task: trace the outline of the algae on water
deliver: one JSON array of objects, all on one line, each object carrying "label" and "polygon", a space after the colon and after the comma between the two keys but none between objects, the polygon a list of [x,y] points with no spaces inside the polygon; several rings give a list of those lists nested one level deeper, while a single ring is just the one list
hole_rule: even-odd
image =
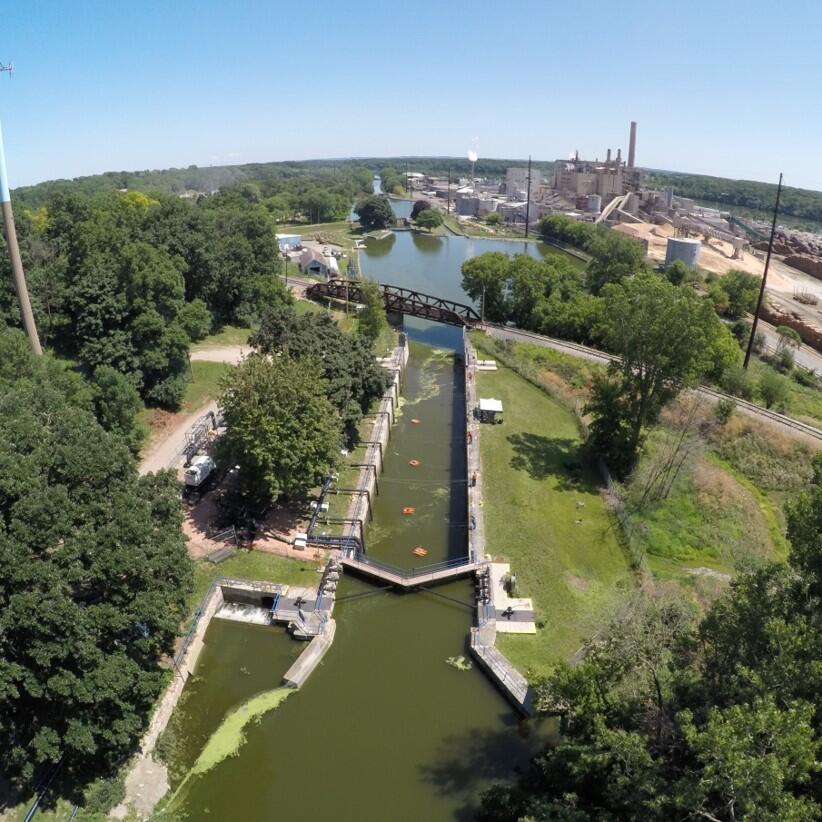
[{"label": "algae on water", "polygon": [[264,714],[277,708],[290,694],[294,693],[294,688],[280,687],[259,694],[230,712],[209,739],[194,764],[178,787],[167,806],[171,806],[183,787],[192,776],[203,774],[228,757],[235,755],[245,740],[244,728],[248,723],[260,718]]},{"label": "algae on water", "polygon": [[463,656],[462,655],[455,657],[450,657],[446,659],[446,664],[447,664],[461,671],[468,671],[472,669],[472,663]]}]

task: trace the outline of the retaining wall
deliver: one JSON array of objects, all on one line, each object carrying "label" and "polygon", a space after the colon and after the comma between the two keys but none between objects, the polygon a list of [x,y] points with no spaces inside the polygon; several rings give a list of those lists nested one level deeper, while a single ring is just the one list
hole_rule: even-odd
[{"label": "retaining wall", "polygon": [[366,451],[363,461],[364,467],[360,469],[357,484],[357,492],[348,509],[344,537],[359,537],[365,530],[365,525],[370,513],[370,499],[376,491],[377,473],[383,473],[383,458],[390,436],[390,430],[396,418],[396,411],[398,407],[402,376],[409,357],[409,349],[407,343],[398,345],[389,361],[381,364],[393,371],[393,380],[381,400],[368,438],[371,442]]}]

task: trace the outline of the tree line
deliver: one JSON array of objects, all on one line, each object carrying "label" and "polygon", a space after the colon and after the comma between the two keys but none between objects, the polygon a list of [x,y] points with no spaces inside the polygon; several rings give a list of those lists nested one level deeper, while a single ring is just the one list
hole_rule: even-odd
[{"label": "tree line", "polygon": [[0,534],[0,770],[11,785],[27,792],[62,758],[65,782],[79,786],[100,775],[109,775],[130,754],[168,677],[157,663],[172,652],[192,586],[192,570],[181,529],[181,510],[176,479],[168,472],[140,477],[122,421],[135,399],[134,389],[115,371],[102,365],[90,381],[50,354],[35,358],[22,331],[3,328],[0,332]]},{"label": "tree line", "polygon": [[[658,188],[673,187],[675,195],[715,203],[720,209],[735,206],[741,208],[772,211],[775,202],[777,185],[770,183],[732,179],[702,175],[655,171],[649,174],[647,182],[650,187]],[[784,187],[780,199],[780,213],[817,222],[822,222],[822,192],[792,187]]]},{"label": "tree line", "polygon": [[[291,299],[278,279],[281,263],[275,235],[275,222],[265,206],[246,198],[243,192],[232,189],[192,203],[169,194],[153,197],[140,192],[98,194],[92,197],[76,194],[54,194],[42,208],[21,211],[18,228],[34,313],[43,342],[59,356],[76,361],[89,373],[104,365],[126,376],[145,402],[173,408],[181,401],[188,378],[188,346],[224,323],[246,325],[257,321],[264,306],[287,304]],[[0,256],[0,320],[12,325],[19,322],[18,308],[5,253]]]}]

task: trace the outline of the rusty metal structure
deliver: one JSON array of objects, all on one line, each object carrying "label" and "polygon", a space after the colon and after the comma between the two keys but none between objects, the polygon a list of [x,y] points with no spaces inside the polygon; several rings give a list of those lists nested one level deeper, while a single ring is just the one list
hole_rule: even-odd
[{"label": "rusty metal structure", "polygon": [[[383,296],[386,312],[407,315],[456,326],[471,327],[481,322],[480,316],[474,308],[468,305],[430,295],[414,290],[387,284],[380,284]],[[363,302],[362,295],[363,282],[356,280],[333,279],[326,282],[318,282],[308,287],[305,293],[307,297],[317,300],[330,299],[345,302]]]}]

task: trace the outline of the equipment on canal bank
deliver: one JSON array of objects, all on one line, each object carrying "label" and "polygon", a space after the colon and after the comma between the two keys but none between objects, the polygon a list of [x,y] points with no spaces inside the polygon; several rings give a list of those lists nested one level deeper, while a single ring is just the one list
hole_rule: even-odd
[{"label": "equipment on canal bank", "polygon": [[493,398],[480,398],[478,408],[478,417],[481,422],[486,422],[492,424],[501,423],[502,419],[498,416],[503,412],[503,405],[501,401]]}]

